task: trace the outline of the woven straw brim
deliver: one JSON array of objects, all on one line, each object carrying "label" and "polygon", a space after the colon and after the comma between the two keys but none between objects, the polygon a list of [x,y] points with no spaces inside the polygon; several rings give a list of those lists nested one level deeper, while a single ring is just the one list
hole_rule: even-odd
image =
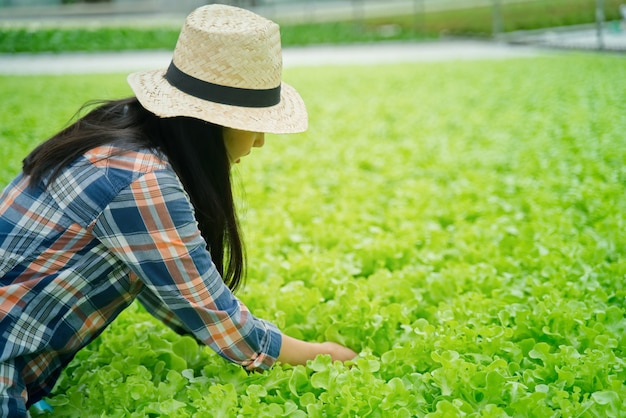
[{"label": "woven straw brim", "polygon": [[149,111],[160,117],[168,117],[185,116],[199,119],[223,126],[247,131],[280,134],[304,132],[308,126],[308,117],[305,105],[299,93],[291,86],[282,81],[280,103],[274,106],[261,108],[241,107],[216,103],[197,98],[187,94],[170,85],[164,77],[165,69],[134,73],[129,75],[127,80],[140,103]]}]

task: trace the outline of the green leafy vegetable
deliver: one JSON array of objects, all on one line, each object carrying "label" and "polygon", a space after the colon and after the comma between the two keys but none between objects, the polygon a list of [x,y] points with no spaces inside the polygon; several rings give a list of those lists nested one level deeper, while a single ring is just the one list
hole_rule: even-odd
[{"label": "green leafy vegetable", "polygon": [[[286,80],[299,88],[309,107],[311,127],[307,134],[290,137],[272,136],[237,168],[236,175],[250,262],[248,285],[240,296],[255,314],[277,323],[289,335],[314,340],[329,339],[347,344],[362,354],[353,363],[339,364],[322,355],[305,366],[278,365],[268,372],[248,374],[187,337],[178,337],[134,304],[101,337],[79,353],[62,375],[49,401],[56,417],[329,416],[392,417],[620,417],[626,409],[626,233],[626,141],[625,62],[622,57],[570,54],[501,61],[402,64],[370,67],[288,69]],[[92,97],[129,94],[123,75],[66,77],[2,77],[0,83],[7,99],[0,102],[3,170],[0,179],[5,185],[19,169],[19,162],[29,148],[63,125],[79,103]]]}]

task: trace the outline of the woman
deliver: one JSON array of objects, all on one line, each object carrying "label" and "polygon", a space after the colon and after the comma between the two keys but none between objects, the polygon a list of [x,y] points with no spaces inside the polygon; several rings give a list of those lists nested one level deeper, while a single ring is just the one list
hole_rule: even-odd
[{"label": "woman", "polygon": [[49,394],[62,370],[79,350],[99,335],[136,297],[149,312],[180,333],[191,334],[229,360],[251,370],[268,368],[276,361],[300,365],[320,354],[330,354],[334,360],[349,360],[357,354],[335,343],[309,343],[284,336],[273,324],[254,317],[232,293],[240,285],[244,272],[244,252],[237,224],[230,182],[230,166],[264,143],[264,133],[297,133],[307,129],[307,113],[298,92],[281,81],[282,63],[278,25],[250,12],[222,5],[201,6],[187,17],[168,69],[130,74],[128,81],[137,97],[105,102],[36,148],[24,161],[23,171],[3,192],[0,202],[0,416],[26,416],[28,407]]}]

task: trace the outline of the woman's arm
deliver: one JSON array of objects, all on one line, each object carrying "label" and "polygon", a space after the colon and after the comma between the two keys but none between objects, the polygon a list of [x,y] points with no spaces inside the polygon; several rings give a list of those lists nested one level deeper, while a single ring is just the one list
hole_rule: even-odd
[{"label": "woman's arm", "polygon": [[120,191],[102,211],[92,229],[94,236],[118,259],[126,264],[139,278],[145,286],[144,291],[150,293],[154,303],[163,305],[162,313],[158,317],[170,316],[179,323],[177,328],[189,330],[194,336],[226,359],[239,364],[249,370],[267,369],[274,363],[280,352],[281,333],[273,324],[253,316],[247,308],[226,286],[212,261],[193,215],[193,208],[175,174],[170,170],[157,170],[142,175]]},{"label": "woman's arm", "polygon": [[315,343],[306,342],[282,334],[282,343],[278,360],[283,363],[294,365],[305,365],[307,360],[313,360],[318,354],[326,354],[330,355],[333,361],[345,361],[353,359],[358,355],[355,352],[348,348],[336,343],[331,342]]}]

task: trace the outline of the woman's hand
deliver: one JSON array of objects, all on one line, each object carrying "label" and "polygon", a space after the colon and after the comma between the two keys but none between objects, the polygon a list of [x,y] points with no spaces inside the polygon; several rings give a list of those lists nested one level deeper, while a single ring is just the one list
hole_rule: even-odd
[{"label": "woman's hand", "polygon": [[333,342],[313,343],[302,341],[282,334],[282,344],[279,356],[278,361],[292,365],[305,365],[308,360],[313,360],[318,354],[326,354],[330,355],[333,361],[346,361],[354,359],[357,355],[353,350]]},{"label": "woman's hand", "polygon": [[358,355],[354,351],[349,348],[343,346],[339,344],[332,342],[325,342],[319,344],[323,352],[322,354],[329,354],[333,361],[340,361],[342,362],[354,359]]}]

